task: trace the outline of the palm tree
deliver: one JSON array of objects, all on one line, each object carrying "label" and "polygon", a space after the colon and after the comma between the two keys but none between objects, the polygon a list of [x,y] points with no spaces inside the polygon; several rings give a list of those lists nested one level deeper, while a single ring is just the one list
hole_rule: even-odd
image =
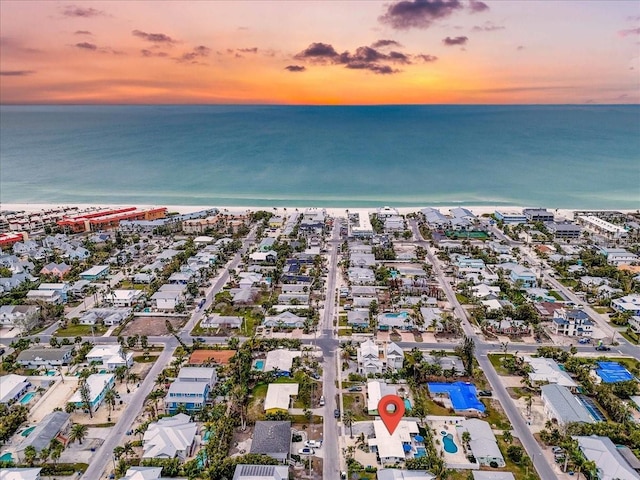
[{"label": "palm tree", "polygon": [[126,376],[127,368],[123,365],[119,365],[114,371],[114,372],[116,379],[120,380],[120,383],[122,383]]},{"label": "palm tree", "polygon": [[109,388],[105,393],[103,400],[107,405],[108,409],[108,421],[111,421],[111,415],[114,405],[115,407],[116,401],[116,393],[114,389],[113,388]]},{"label": "palm tree", "polygon": [[134,451],[133,444],[130,442],[126,442],[123,447],[123,453],[127,458],[129,455],[133,455],[135,453]]},{"label": "palm tree", "polygon": [[91,393],[90,389],[86,380],[82,380],[79,388],[80,396],[82,401],[83,407],[87,409],[91,418],[93,418],[92,416]]},{"label": "palm tree", "polygon": [[38,454],[36,450],[32,445],[28,445],[25,449],[23,453],[25,460],[25,461],[30,467],[34,467],[33,466]]},{"label": "palm tree", "polygon": [[510,431],[506,430],[504,431],[503,432],[503,439],[505,443],[510,444],[512,443],[513,439],[513,437]]},{"label": "palm tree", "polygon": [[64,445],[56,439],[52,439],[50,443],[50,452],[51,457],[55,465],[59,459],[63,450],[64,450]]},{"label": "palm tree", "polygon": [[69,441],[72,443],[76,441],[81,445],[82,444],[82,440],[86,438],[88,431],[88,426],[81,424],[73,424],[69,434]]},{"label": "palm tree", "polygon": [[344,425],[348,427],[350,430],[350,438],[353,439],[353,434],[352,427],[355,420],[355,417],[352,411],[348,410],[344,412],[343,417],[343,421]]},{"label": "palm tree", "polygon": [[121,446],[116,446],[113,450],[113,454],[115,459],[118,460],[121,458],[124,453],[124,448]]},{"label": "palm tree", "polygon": [[140,381],[140,375],[134,372],[132,372],[127,375],[127,383],[131,382],[132,384]]},{"label": "palm tree", "polygon": [[46,463],[46,462],[50,455],[50,449],[47,447],[43,447],[45,448],[42,448],[39,454],[39,456],[41,463]]}]

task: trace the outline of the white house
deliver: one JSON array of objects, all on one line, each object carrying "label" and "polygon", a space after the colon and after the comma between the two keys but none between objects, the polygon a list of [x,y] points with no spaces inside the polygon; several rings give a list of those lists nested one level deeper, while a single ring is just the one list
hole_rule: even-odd
[{"label": "white house", "polygon": [[630,312],[634,315],[640,315],[640,294],[632,294],[616,299],[612,300],[611,307],[615,310],[623,313]]},{"label": "white house", "polygon": [[196,423],[192,422],[189,416],[184,414],[178,414],[174,416],[162,418],[156,422],[150,424],[143,437],[143,459],[150,458],[171,459],[177,457],[183,461],[193,455],[195,444],[196,435],[198,427]]},{"label": "white house", "polygon": [[291,401],[291,396],[297,396],[299,385],[296,383],[273,383],[268,385],[268,389],[264,403],[264,410],[268,413],[278,410],[288,411]]},{"label": "white house", "polygon": [[593,323],[584,311],[575,309],[573,310],[569,310],[562,308],[554,311],[551,327],[554,333],[558,335],[581,337],[591,337],[593,332]]},{"label": "white house", "polygon": [[115,370],[117,367],[122,366],[130,367],[134,364],[133,356],[133,352],[128,352],[124,354],[120,345],[118,344],[105,344],[103,345],[95,345],[88,353],[86,357],[87,362],[92,363],[96,363],[109,370]]},{"label": "white house", "polygon": [[397,393],[395,387],[384,382],[373,380],[367,382],[367,406],[369,415],[378,415],[378,405],[381,398],[387,395],[394,395]]},{"label": "white house", "polygon": [[378,374],[383,372],[383,363],[378,345],[370,339],[369,339],[362,343],[361,343],[357,350],[358,372],[365,375],[370,374]]},{"label": "white house", "polygon": [[404,461],[406,455],[404,446],[412,444],[412,438],[419,434],[419,430],[417,422],[409,420],[401,420],[392,435],[381,420],[373,420],[374,432],[374,438],[370,438],[368,442],[370,449],[378,454],[380,461],[383,465]]},{"label": "white house", "polygon": [[207,367],[182,367],[180,370],[176,381],[183,382],[205,382],[212,388],[217,382],[217,372],[215,368]]},{"label": "white house", "polygon": [[12,374],[0,376],[0,404],[9,404],[19,400],[26,392],[31,385],[26,376]]},{"label": "white house", "polygon": [[602,436],[574,436],[573,438],[578,441],[579,448],[587,460],[595,462],[597,469],[597,478],[600,480],[640,480],[640,475],[628,462],[610,438]]},{"label": "white house", "polygon": [[4,305],[0,307],[0,325],[12,327],[19,326],[23,331],[27,331],[35,326],[39,317],[40,307],[35,305]]},{"label": "white house", "polygon": [[386,364],[387,368],[396,371],[403,367],[404,357],[404,351],[398,345],[393,342],[389,342],[386,348]]},{"label": "white house", "polygon": [[547,383],[556,384],[570,388],[576,388],[577,384],[566,371],[561,370],[555,360],[549,358],[537,357],[525,357],[524,361],[530,365],[532,370],[528,375],[532,383],[538,382],[541,383],[545,382]]},{"label": "white house", "polygon": [[465,431],[469,432],[471,439],[469,442],[470,449],[477,462],[482,465],[491,466],[494,462],[497,467],[504,467],[506,464],[503,456],[498,446],[496,438],[488,422],[477,419],[466,419],[456,426],[456,431],[459,441],[462,442],[462,436]]},{"label": "white house", "polygon": [[306,318],[297,315],[291,312],[286,311],[274,316],[269,316],[265,317],[263,321],[263,325],[267,327],[297,328],[303,328],[306,320]]},{"label": "white house", "polygon": [[116,307],[130,307],[138,303],[139,299],[143,295],[143,291],[139,290],[126,290],[122,289],[120,290],[113,290],[111,294],[107,299],[109,301]]}]

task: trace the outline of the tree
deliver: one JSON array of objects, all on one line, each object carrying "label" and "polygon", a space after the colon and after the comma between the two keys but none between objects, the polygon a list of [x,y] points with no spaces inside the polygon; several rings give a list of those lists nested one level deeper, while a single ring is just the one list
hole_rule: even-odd
[{"label": "tree", "polygon": [[343,417],[343,421],[344,425],[350,429],[350,438],[353,439],[353,433],[352,429],[354,421],[355,421],[355,417],[352,411],[348,410],[344,412]]},{"label": "tree", "polygon": [[81,424],[73,424],[68,437],[70,442],[72,443],[76,441],[81,445],[83,440],[85,439],[88,433],[88,426]]},{"label": "tree", "polygon": [[455,349],[463,361],[465,368],[465,375],[469,377],[473,375],[473,365],[475,353],[475,344],[474,339],[465,335],[463,338],[463,344]]},{"label": "tree", "polygon": [[25,448],[25,449],[23,453],[25,460],[26,463],[32,468],[37,457],[37,452],[35,448],[31,445],[30,445]]},{"label": "tree", "polygon": [[81,380],[79,390],[81,399],[84,407],[88,410],[91,419],[92,417],[93,419],[92,412],[91,397],[91,393],[90,389],[86,380]]},{"label": "tree", "polygon": [[519,464],[521,461],[523,457],[523,451],[522,447],[515,445],[510,445],[507,449],[507,455],[514,463]]},{"label": "tree", "polygon": [[503,439],[505,443],[510,444],[512,443],[513,439],[513,437],[510,431],[506,430],[504,431],[503,432]]},{"label": "tree", "polygon": [[126,377],[127,370],[126,366],[122,365],[116,367],[114,371],[115,377],[122,383],[123,381]]},{"label": "tree", "polygon": [[120,459],[124,453],[124,448],[121,446],[116,446],[113,450],[113,454],[115,459],[117,460],[121,460]]},{"label": "tree", "polygon": [[116,401],[116,393],[114,389],[113,388],[109,388],[105,393],[103,400],[106,404],[108,408],[108,421],[112,420],[111,419],[111,415],[114,405],[115,407]]}]

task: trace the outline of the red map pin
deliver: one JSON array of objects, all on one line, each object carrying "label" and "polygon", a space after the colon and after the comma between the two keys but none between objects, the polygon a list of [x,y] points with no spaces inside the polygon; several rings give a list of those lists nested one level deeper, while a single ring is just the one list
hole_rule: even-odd
[{"label": "red map pin", "polygon": [[[395,395],[386,395],[379,400],[378,407],[378,413],[387,429],[392,436],[405,412],[405,405],[403,399]],[[387,411],[390,406],[396,407],[393,412]]]}]

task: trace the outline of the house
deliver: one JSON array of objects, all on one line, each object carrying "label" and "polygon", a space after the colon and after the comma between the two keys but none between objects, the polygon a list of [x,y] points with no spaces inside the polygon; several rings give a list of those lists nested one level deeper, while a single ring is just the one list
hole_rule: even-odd
[{"label": "house", "polygon": [[425,470],[402,470],[395,468],[383,468],[377,470],[377,480],[433,480],[437,477]]},{"label": "house", "polygon": [[379,314],[377,318],[378,324],[378,329],[381,331],[388,331],[393,329],[404,330],[411,330],[413,327],[413,321],[408,312],[404,311],[400,312],[387,312]]},{"label": "house", "polygon": [[178,373],[177,382],[206,382],[212,388],[217,382],[217,372],[215,368],[209,367],[182,367]]},{"label": "house", "polygon": [[18,446],[16,450],[17,459],[21,462],[25,462],[25,449],[31,446],[35,448],[36,452],[40,453],[44,448],[48,448],[53,439],[57,439],[66,445],[66,439],[65,435],[70,427],[70,414],[62,411],[53,411],[48,414],[39,422],[35,426],[34,430],[26,437],[22,441]]},{"label": "house", "polygon": [[396,390],[395,386],[386,383],[382,381],[370,380],[367,384],[367,407],[369,415],[378,415],[378,405],[382,397],[389,395],[396,395]]},{"label": "house", "polygon": [[347,324],[354,328],[360,328],[364,329],[369,327],[369,309],[355,309],[347,312]]},{"label": "house", "polygon": [[440,230],[445,228],[450,225],[450,219],[444,215],[437,209],[431,208],[430,207],[421,210],[421,212],[424,216],[426,221],[431,229]]},{"label": "house", "polygon": [[40,480],[41,478],[40,473],[43,468],[10,468],[4,467],[0,472],[0,480]]},{"label": "house", "polygon": [[637,470],[632,467],[620,450],[608,437],[592,435],[593,436],[574,436],[573,438],[578,441],[579,448],[587,460],[595,462],[597,469],[597,478],[600,480],[640,480],[640,475]]},{"label": "house", "polygon": [[486,284],[482,283],[481,284],[472,286],[471,289],[475,298],[483,300],[490,299],[498,299],[501,291],[499,286],[490,286]]},{"label": "house", "polygon": [[510,472],[492,471],[472,471],[473,480],[515,480],[514,474]]},{"label": "house", "polygon": [[557,384],[572,389],[577,388],[577,384],[566,371],[560,369],[556,361],[550,358],[538,357],[524,357],[524,361],[530,365],[532,371],[527,374],[532,384],[539,383]]},{"label": "house", "polygon": [[487,319],[486,324],[487,331],[500,335],[518,336],[527,335],[529,332],[529,327],[521,320],[515,320],[509,318],[498,320]]},{"label": "house", "polygon": [[152,273],[138,273],[133,276],[133,283],[149,284],[155,280],[156,276]]},{"label": "house", "polygon": [[378,345],[370,339],[368,339],[357,348],[357,352],[358,372],[365,375],[382,373],[384,365],[381,356]]},{"label": "house", "polygon": [[368,439],[368,444],[371,451],[376,452],[382,465],[391,464],[404,461],[406,457],[405,445],[410,447],[412,445],[414,436],[419,435],[419,429],[416,421],[402,419],[398,424],[392,435],[381,420],[373,420],[374,433],[374,437]]},{"label": "house", "polygon": [[59,348],[31,347],[26,350],[22,350],[15,361],[22,366],[32,368],[45,366],[48,367],[67,365],[72,358],[73,346],[63,346]]},{"label": "house", "polygon": [[615,248],[601,247],[598,252],[606,257],[608,264],[616,266],[627,264],[625,265],[631,264],[634,262],[638,262],[639,257],[635,254],[630,252],[625,249],[619,248]]},{"label": "house", "polygon": [[241,328],[244,318],[240,316],[223,316],[218,314],[214,314],[202,320],[200,326],[203,328],[220,328],[237,329]]},{"label": "house", "polygon": [[188,415],[180,413],[174,416],[162,418],[156,422],[150,423],[144,434],[142,443],[143,451],[142,459],[152,458],[167,459],[178,458],[183,461],[192,456],[194,452],[198,427],[196,423],[192,422]]},{"label": "house", "polygon": [[107,298],[114,306],[119,307],[132,307],[138,303],[143,294],[143,290],[135,290],[127,289],[129,290],[120,289],[118,290],[113,290],[109,298]]},{"label": "house", "polygon": [[376,262],[374,254],[370,253],[351,253],[350,258],[350,265],[353,267],[369,268],[375,266]]},{"label": "house", "polygon": [[133,357],[133,352],[124,353],[121,346],[118,344],[104,344],[102,345],[96,345],[87,353],[86,360],[89,364],[97,364],[108,370],[114,370],[120,366],[132,367],[134,362]]},{"label": "house", "polygon": [[176,306],[184,301],[183,289],[173,289],[165,288],[169,285],[163,285],[160,289],[151,296],[151,300],[155,301],[155,305],[158,310],[174,310]]},{"label": "house", "polygon": [[296,293],[292,293],[284,294],[285,293],[278,295],[278,303],[282,304],[305,305],[309,303],[309,294],[304,293],[300,294]]},{"label": "house", "polygon": [[26,376],[12,374],[0,376],[0,404],[11,404],[19,400],[27,391],[31,385]]},{"label": "house", "polygon": [[266,413],[274,413],[277,411],[283,411],[288,412],[291,402],[291,396],[298,396],[298,389],[299,385],[296,383],[272,383],[268,385],[266,397],[264,401],[264,409]]},{"label": "house", "polygon": [[549,232],[553,235],[555,239],[579,239],[582,231],[582,227],[573,223],[567,222],[562,223],[552,222],[546,222],[545,226]]},{"label": "house", "polygon": [[237,464],[235,470],[232,480],[288,480],[289,476],[289,467],[284,465],[259,465]]},{"label": "house", "polygon": [[98,279],[106,278],[109,273],[110,269],[109,265],[97,265],[81,273],[80,274],[80,278],[84,280],[93,281],[100,280]]},{"label": "house", "polygon": [[456,426],[456,433],[459,440],[462,444],[462,434],[467,431],[470,435],[469,447],[477,462],[481,465],[496,467],[502,467],[506,466],[505,460],[498,446],[496,438],[488,422],[477,419],[466,419]]},{"label": "house", "polygon": [[282,349],[278,349],[267,352],[263,371],[267,372],[274,371],[280,376],[290,376],[294,358],[301,356],[301,352]]},{"label": "house", "polygon": [[555,310],[552,320],[551,328],[555,335],[559,335],[581,337],[591,337],[592,335],[594,323],[590,320],[588,316],[584,311],[576,309],[570,310],[563,308]]},{"label": "house", "polygon": [[421,307],[420,311],[423,318],[424,326],[428,329],[432,329],[436,333],[441,333],[443,330],[442,316],[443,312],[441,309],[432,307]]},{"label": "house", "polygon": [[527,223],[527,219],[525,215],[519,212],[513,211],[499,210],[495,210],[494,215],[497,220],[501,221],[505,224],[514,224]]},{"label": "house", "polygon": [[347,273],[349,281],[354,284],[358,285],[369,284],[373,284],[375,281],[375,274],[372,269],[367,268],[357,267],[353,267],[348,269]]},{"label": "house", "polygon": [[544,406],[544,411],[551,421],[555,420],[558,424],[563,425],[574,422],[593,423],[594,420],[585,407],[565,386],[554,384],[550,384],[541,386],[541,395]]},{"label": "house", "polygon": [[527,288],[535,287],[537,284],[537,279],[535,274],[528,268],[518,264],[501,264],[498,268],[502,268],[507,265],[510,265],[510,270],[509,279],[515,284],[520,284],[522,287]]},{"label": "house", "polygon": [[61,279],[71,271],[71,266],[63,262],[59,264],[54,262],[51,262],[43,267],[40,271],[40,275],[49,275],[54,276]]},{"label": "house", "polygon": [[0,307],[0,325],[10,327],[19,327],[24,332],[28,331],[37,325],[40,317],[40,307],[35,305],[4,305]]},{"label": "house", "polygon": [[257,421],[255,424],[253,438],[249,453],[267,455],[284,464],[287,460],[289,455],[292,435],[291,430],[291,421]]},{"label": "house", "polygon": [[528,222],[532,223],[539,222],[554,222],[554,214],[546,209],[540,208],[525,208],[522,212]]},{"label": "house", "polygon": [[[151,467],[137,466],[133,466],[129,467],[124,476],[121,480],[169,480],[169,477],[161,477],[162,467]],[[187,480],[184,478],[180,478],[172,477],[172,480]],[[122,222],[121,225],[122,228]]]},{"label": "house", "polygon": [[611,301],[611,307],[615,310],[622,313],[631,312],[631,314],[636,316],[640,316],[640,294],[632,294],[626,296],[615,299]]},{"label": "house", "polygon": [[393,216],[385,219],[384,222],[384,230],[387,232],[395,232],[405,230],[405,222],[403,217],[399,216]]},{"label": "house", "polygon": [[388,369],[395,371],[399,370],[403,367],[404,357],[404,351],[398,345],[393,342],[388,342],[386,349],[386,365]]},{"label": "house", "polygon": [[301,317],[291,312],[286,311],[274,316],[269,316],[265,317],[262,323],[265,327],[276,327],[293,329],[294,328],[303,328],[307,319],[305,317]]},{"label": "house", "polygon": [[183,381],[175,380],[170,386],[167,394],[164,400],[165,404],[165,408],[171,415],[180,409],[184,409],[188,412],[192,412],[199,411],[207,402],[210,390],[210,386],[208,382],[204,381]]},{"label": "house", "polygon": [[[86,380],[89,391],[89,405],[92,411],[96,411],[100,406],[108,389],[114,388],[115,384],[115,375],[108,373],[91,374]],[[68,402],[75,405],[76,408],[85,409],[86,405],[81,395],[80,389],[78,389],[71,397]]]},{"label": "house", "polygon": [[274,250],[270,250],[265,252],[260,251],[254,252],[249,255],[249,259],[256,263],[275,263],[277,260],[277,252],[273,251]]},{"label": "house", "polygon": [[26,298],[31,301],[39,301],[51,304],[59,304],[63,303],[62,298],[58,292],[51,290],[29,290],[27,293]]}]

